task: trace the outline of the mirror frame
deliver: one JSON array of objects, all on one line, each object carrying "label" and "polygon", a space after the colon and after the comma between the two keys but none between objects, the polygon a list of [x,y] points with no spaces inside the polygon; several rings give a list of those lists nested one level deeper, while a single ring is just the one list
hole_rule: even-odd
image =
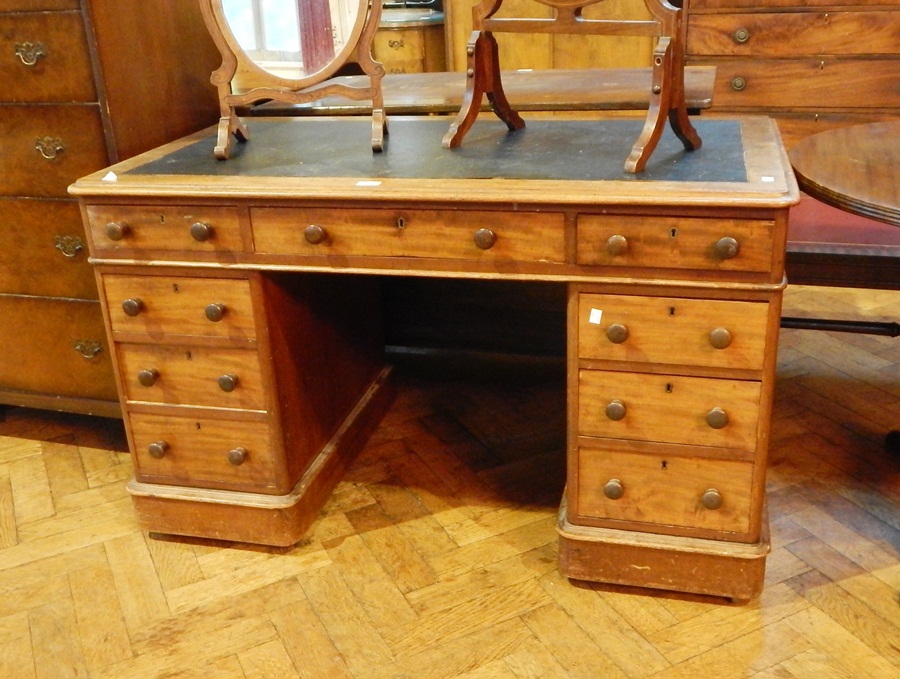
[{"label": "mirror frame", "polygon": [[[254,62],[238,43],[226,20],[221,0],[199,0],[202,14],[211,36],[222,56],[222,65],[211,74],[211,83],[216,86],[220,105],[220,117],[214,154],[217,159],[224,160],[231,156],[234,141],[245,142],[250,138],[248,127],[238,118],[237,109],[245,109],[261,102],[272,101],[288,104],[304,104],[331,96],[341,96],[355,100],[372,100],[372,152],[382,152],[387,131],[387,119],[384,108],[381,80],[385,72],[383,66],[372,58],[372,42],[380,20],[383,3],[379,0],[358,0],[359,10],[349,40],[331,62],[319,70],[295,79],[282,77],[266,70]],[[368,85],[359,86],[340,82],[329,82],[339,70],[349,64],[356,64],[368,78]],[[252,80],[249,90],[238,86],[242,79]]]}]

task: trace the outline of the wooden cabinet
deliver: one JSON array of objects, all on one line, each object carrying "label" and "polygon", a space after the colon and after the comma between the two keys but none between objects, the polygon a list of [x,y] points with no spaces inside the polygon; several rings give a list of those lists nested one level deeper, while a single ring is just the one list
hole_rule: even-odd
[{"label": "wooden cabinet", "polygon": [[215,122],[219,112],[209,77],[219,61],[195,2],[169,0],[123,3],[112,0],[0,0],[0,79],[3,83],[0,129],[0,296],[0,403],[109,415],[119,414],[110,350],[106,338],[93,273],[88,265],[85,233],[77,203],[67,195],[67,187],[78,177]]},{"label": "wooden cabinet", "polygon": [[373,41],[372,48],[373,58],[382,63],[387,74],[406,73],[441,72],[446,70],[446,49],[444,16],[443,12],[434,12],[428,9],[387,9],[383,10],[380,24]]},{"label": "wooden cabinet", "polygon": [[763,113],[776,118],[789,148],[798,139],[830,127],[874,121],[896,116],[900,106],[900,29],[900,4],[895,0],[875,3],[871,0],[829,1],[770,0],[762,4],[745,0],[686,0],[688,15],[687,44],[688,64],[716,65],[717,77],[712,110],[725,113]]}]

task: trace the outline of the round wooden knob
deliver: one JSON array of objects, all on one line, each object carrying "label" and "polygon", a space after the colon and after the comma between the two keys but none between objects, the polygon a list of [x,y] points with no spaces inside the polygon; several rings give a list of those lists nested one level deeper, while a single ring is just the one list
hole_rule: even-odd
[{"label": "round wooden knob", "polygon": [[227,458],[229,463],[235,466],[241,466],[246,460],[248,455],[246,450],[242,447],[236,447],[228,452]]},{"label": "round wooden knob", "polygon": [[721,429],[727,426],[729,422],[728,414],[720,407],[715,407],[708,412],[706,420],[710,427],[716,429]]},{"label": "round wooden knob", "polygon": [[170,447],[168,443],[163,440],[159,440],[148,445],[148,454],[155,459],[161,459],[165,457]]},{"label": "round wooden knob", "polygon": [[625,254],[628,250],[628,242],[625,236],[616,234],[612,236],[607,240],[606,247],[606,252],[611,256],[620,256]]},{"label": "round wooden knob", "polygon": [[737,256],[740,250],[740,243],[735,239],[731,237],[723,237],[717,241],[714,247],[716,257],[722,260],[726,260],[731,259]]},{"label": "round wooden knob", "polygon": [[327,233],[323,226],[315,224],[309,224],[304,230],[304,239],[310,244],[314,245],[319,244],[325,241],[327,237]]},{"label": "round wooden knob", "polygon": [[620,480],[616,478],[611,478],[604,486],[603,490],[604,494],[608,499],[617,500],[623,497],[624,493],[624,488]]},{"label": "round wooden knob", "polygon": [[724,349],[731,345],[732,339],[730,332],[726,328],[720,327],[712,330],[709,335],[709,341],[712,346],[717,349]]},{"label": "round wooden knob", "polygon": [[211,239],[213,235],[213,227],[208,224],[201,222],[196,222],[190,226],[190,234],[193,239],[199,242],[205,242]]},{"label": "round wooden knob", "polygon": [[480,249],[487,250],[493,247],[496,242],[496,234],[491,229],[481,228],[476,231],[474,235],[474,241],[476,246]]},{"label": "round wooden knob", "polygon": [[122,301],[122,307],[123,311],[127,316],[134,317],[139,315],[144,310],[144,306],[142,300],[138,298],[130,298]]},{"label": "round wooden knob", "polygon": [[722,506],[723,502],[722,496],[718,490],[714,488],[710,488],[705,491],[701,497],[701,504],[706,508],[712,510],[718,509]]},{"label": "round wooden knob", "polygon": [[227,309],[226,305],[223,303],[211,303],[205,307],[205,317],[212,322],[220,322],[225,316]]},{"label": "round wooden knob", "polygon": [[614,323],[609,326],[606,334],[610,342],[617,344],[623,343],[628,339],[629,333],[628,329],[624,324]]},{"label": "round wooden knob", "polygon": [[731,80],[730,85],[733,90],[737,92],[743,91],[747,87],[747,82],[745,78],[740,76],[736,76]]},{"label": "round wooden knob", "polygon": [[138,374],[138,382],[145,387],[150,387],[155,384],[159,376],[158,369],[153,368],[141,370]]},{"label": "round wooden knob", "polygon": [[217,382],[220,389],[225,392],[231,392],[235,390],[238,384],[238,379],[237,375],[231,374],[224,374],[218,378]]},{"label": "round wooden knob", "polygon": [[750,38],[750,32],[747,28],[741,27],[734,31],[733,35],[733,39],[735,43],[740,44],[744,44],[748,42]]},{"label": "round wooden knob", "polygon": [[108,239],[115,241],[119,241],[126,237],[130,231],[130,228],[125,224],[121,222],[109,222],[106,226],[106,235]]},{"label": "round wooden knob", "polygon": [[610,420],[617,421],[624,419],[627,410],[625,404],[620,400],[614,399],[605,407],[605,414]]}]

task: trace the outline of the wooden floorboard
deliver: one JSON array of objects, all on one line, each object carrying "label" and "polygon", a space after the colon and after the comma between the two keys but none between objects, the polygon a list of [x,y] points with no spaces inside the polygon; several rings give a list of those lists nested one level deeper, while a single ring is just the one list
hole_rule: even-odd
[{"label": "wooden floorboard", "polygon": [[[707,597],[565,581],[557,572],[555,517],[564,482],[564,373],[559,363],[469,367],[459,379],[446,366],[434,372],[412,362],[400,367],[398,399],[302,543],[289,550],[148,536],[138,528],[124,487],[132,468],[120,422],[112,420],[21,409],[7,409],[0,434],[0,679],[195,677],[212,678],[590,678],[756,677],[765,678],[900,677],[900,457],[883,449],[884,433],[900,426],[900,341],[892,338],[801,330],[782,330],[768,489],[773,548],[761,597],[743,606]],[[784,314],[887,321],[900,319],[899,292],[791,287]]]}]

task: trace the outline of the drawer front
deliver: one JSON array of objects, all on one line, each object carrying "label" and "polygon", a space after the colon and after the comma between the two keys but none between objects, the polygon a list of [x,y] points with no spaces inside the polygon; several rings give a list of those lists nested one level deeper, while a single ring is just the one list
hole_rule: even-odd
[{"label": "drawer front", "polygon": [[752,302],[590,294],[582,294],[579,299],[578,340],[578,354],[580,358],[646,363],[677,364],[734,369],[762,370],[763,366],[769,306],[766,302]]},{"label": "drawer front", "polygon": [[[130,413],[128,417],[135,451],[136,477],[141,481],[211,488],[249,490],[273,493],[275,485],[273,456],[269,443],[269,431],[267,423],[203,418],[192,418]],[[243,459],[236,453],[240,448],[244,451]]]},{"label": "drawer front", "polygon": [[627,452],[580,448],[578,455],[577,514],[584,517],[628,521],[741,533],[749,532],[752,498],[753,464],[745,462],[676,457],[667,458]]},{"label": "drawer front", "polygon": [[420,60],[424,58],[424,44],[422,32],[418,30],[406,30],[378,29],[373,41],[373,53],[377,61],[389,61]]},{"label": "drawer front", "polygon": [[578,431],[583,436],[737,449],[752,451],[756,449],[761,383],[749,381],[593,370],[581,370],[579,376]]},{"label": "drawer front", "polygon": [[94,105],[5,105],[0,123],[0,195],[50,197],[67,197],[67,187],[78,178],[101,169],[108,164],[98,106]]},{"label": "drawer front", "polygon": [[[101,276],[112,332],[141,333],[158,340],[174,335],[190,335],[238,339],[255,339],[255,330],[249,281],[245,279],[229,279],[106,274]],[[218,310],[222,312],[220,320],[212,320],[207,313],[216,319]],[[224,308],[209,308],[220,304]]]},{"label": "drawer front", "polygon": [[80,0],[0,0],[0,12],[13,11],[41,11],[64,10],[75,10],[80,9]]},{"label": "drawer front", "polygon": [[71,12],[59,13],[30,12],[26,13],[0,15],[0,82],[4,83],[3,99],[8,102],[22,103],[55,102],[89,102],[97,100],[85,32],[81,14]]},{"label": "drawer front", "polygon": [[759,59],[717,60],[695,63],[714,63],[718,69],[714,91],[715,108],[747,107],[774,108],[848,108],[859,104],[859,92],[865,92],[865,107],[870,108],[900,108],[900,60],[877,60],[873,59],[837,60],[823,59],[768,61]]},{"label": "drawer front", "polygon": [[9,293],[96,300],[98,296],[93,272],[87,260],[88,252],[80,211],[75,201],[0,199],[0,293]]},{"label": "drawer front", "polygon": [[282,208],[251,208],[255,247],[259,253],[359,256],[415,257],[563,262],[565,257],[563,214],[474,211],[289,209]]},{"label": "drawer front", "polygon": [[652,218],[629,215],[580,215],[578,219],[577,262],[584,265],[695,269],[750,272],[766,272],[772,269],[774,222],[769,220],[753,220],[671,217],[661,216]]},{"label": "drawer front", "polygon": [[0,353],[0,388],[111,401],[118,400],[110,355],[99,302],[53,299],[26,296],[0,295],[0,344],[4,348]]},{"label": "drawer front", "polygon": [[121,375],[127,399],[135,401],[255,410],[265,410],[265,394],[258,356],[255,350],[240,349],[121,343],[116,346]]},{"label": "drawer front", "polygon": [[900,54],[900,11],[862,12],[830,12],[754,13],[699,15],[691,17],[688,30],[687,51],[690,55],[796,57],[822,55],[833,55]]},{"label": "drawer front", "polygon": [[100,205],[87,207],[87,211],[92,241],[97,251],[123,249],[171,250],[194,252],[242,251],[243,247],[238,212],[235,208],[195,207],[186,208],[170,207]]}]

